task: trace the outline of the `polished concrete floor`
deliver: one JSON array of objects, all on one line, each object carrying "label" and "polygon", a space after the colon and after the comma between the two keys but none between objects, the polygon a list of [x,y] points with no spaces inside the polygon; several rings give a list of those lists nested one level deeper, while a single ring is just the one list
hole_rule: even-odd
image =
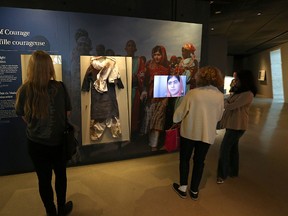
[{"label": "polished concrete floor", "polygon": [[[256,99],[251,107],[249,128],[240,141],[240,177],[226,180],[224,184],[216,185],[216,169],[219,147],[224,131],[219,129],[215,144],[211,147],[208,153],[198,201],[192,201],[189,197],[182,199],[172,190],[171,184],[178,181],[178,152],[122,161],[82,166],[68,168],[68,188],[67,197],[74,202],[74,209],[71,215],[88,216],[180,216],[186,216],[284,216],[288,215],[288,118],[288,104],[267,99]],[[45,212],[39,197],[37,187],[37,180],[34,172],[22,174],[5,176],[0,176],[0,216],[44,216]]]}]

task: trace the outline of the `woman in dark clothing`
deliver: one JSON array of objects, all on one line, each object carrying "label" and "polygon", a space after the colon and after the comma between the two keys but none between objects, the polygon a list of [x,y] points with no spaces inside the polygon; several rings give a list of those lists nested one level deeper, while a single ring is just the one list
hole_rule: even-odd
[{"label": "woman in dark clothing", "polygon": [[239,157],[238,144],[240,139],[248,128],[249,112],[250,106],[257,92],[256,83],[252,72],[248,70],[242,70],[237,73],[235,80],[235,89],[233,93],[225,100],[224,107],[225,110],[222,118],[220,122],[220,127],[226,129],[220,148],[220,152],[218,164],[217,177],[217,183],[220,184],[224,183],[224,181],[228,176],[233,177],[237,177],[239,173]]},{"label": "woman in dark clothing", "polygon": [[53,188],[51,184],[52,178],[52,171],[54,171],[55,177],[55,186],[58,210],[58,215],[67,215],[72,211],[73,205],[72,201],[66,202],[67,177],[66,174],[66,161],[63,149],[63,134],[65,126],[65,114],[69,115],[71,110],[71,105],[69,97],[62,83],[56,81],[55,71],[51,57],[45,51],[35,51],[30,58],[27,70],[27,80],[19,88],[16,95],[16,103],[15,107],[17,115],[21,116],[27,125],[26,133],[29,152],[31,158],[34,165],[38,180],[39,193],[46,210],[47,215],[56,216],[57,212],[54,202]]}]

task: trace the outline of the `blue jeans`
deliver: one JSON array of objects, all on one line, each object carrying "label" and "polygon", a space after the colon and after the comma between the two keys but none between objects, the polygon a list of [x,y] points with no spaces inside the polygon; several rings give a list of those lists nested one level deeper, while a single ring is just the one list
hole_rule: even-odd
[{"label": "blue jeans", "polygon": [[239,153],[238,146],[239,140],[243,134],[244,134],[245,130],[238,130],[226,129],[226,131],[221,144],[220,149],[219,161],[218,162],[217,177],[219,177],[223,179],[225,179],[229,176],[234,177],[238,176],[239,170]]},{"label": "blue jeans", "polygon": [[180,185],[188,185],[188,180],[190,165],[190,160],[194,149],[193,162],[193,168],[190,189],[195,192],[198,192],[198,190],[202,176],[204,168],[204,162],[208,151],[210,146],[211,145],[200,141],[196,141],[184,138],[185,137],[180,137],[180,164],[179,168],[180,174]]}]

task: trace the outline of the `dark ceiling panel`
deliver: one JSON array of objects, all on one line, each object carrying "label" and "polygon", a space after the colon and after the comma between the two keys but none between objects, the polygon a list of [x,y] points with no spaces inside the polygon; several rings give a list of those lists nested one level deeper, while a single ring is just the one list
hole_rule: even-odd
[{"label": "dark ceiling panel", "polygon": [[[210,5],[211,9],[210,26],[214,27],[214,31],[210,31],[210,35],[225,36],[228,41],[228,53],[231,55],[248,55],[279,45],[288,41],[288,35],[283,33],[288,30],[288,15],[287,11],[288,5],[288,0],[275,0],[271,1],[265,0],[237,0],[225,1],[217,0],[212,4]],[[221,10],[221,13],[215,15],[215,12]],[[261,16],[256,14],[261,13]]]},{"label": "dark ceiling panel", "polygon": [[[204,19],[206,25],[209,21],[209,27],[215,30],[209,30],[209,35],[227,38],[228,48],[228,54],[233,55],[247,55],[288,42],[288,36],[286,32],[288,31],[288,14],[287,10],[288,6],[288,0],[216,0],[212,1],[208,0],[81,0],[79,1],[65,0],[0,0],[0,6],[53,10],[104,14],[145,18],[201,23]],[[204,1],[207,7],[202,6]],[[221,11],[218,15],[214,13]],[[261,12],[261,16],[256,15]]]}]

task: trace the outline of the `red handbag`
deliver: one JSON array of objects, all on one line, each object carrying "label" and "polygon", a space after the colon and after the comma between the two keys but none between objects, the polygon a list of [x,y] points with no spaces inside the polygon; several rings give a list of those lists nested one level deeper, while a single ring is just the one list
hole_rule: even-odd
[{"label": "red handbag", "polygon": [[167,152],[171,152],[179,150],[180,142],[180,125],[178,124],[174,124],[171,128],[165,131],[165,139],[164,146]]}]

